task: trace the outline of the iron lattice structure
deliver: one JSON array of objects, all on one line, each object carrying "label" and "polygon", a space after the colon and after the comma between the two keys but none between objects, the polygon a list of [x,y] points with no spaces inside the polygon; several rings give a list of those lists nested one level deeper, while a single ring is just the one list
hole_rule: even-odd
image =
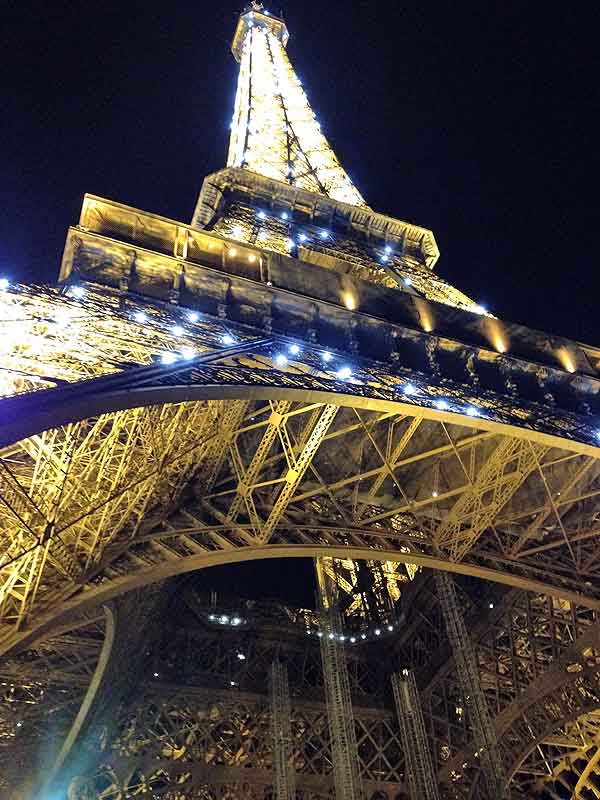
[{"label": "iron lattice structure", "polygon": [[[190,226],[87,194],[78,224],[69,229],[57,287],[0,284],[0,644],[4,697],[0,713],[0,746],[5,795],[39,786],[41,765],[56,785],[89,786],[89,776],[77,774],[76,753],[111,749],[115,734],[100,712],[111,707],[120,720],[141,669],[127,647],[146,653],[144,634],[156,599],[149,587],[183,572],[253,558],[320,556],[345,595],[349,638],[374,637],[354,623],[367,618],[368,597],[393,631],[398,664],[414,669],[440,785],[453,794],[475,796],[481,786],[476,729],[465,703],[439,600],[428,570],[449,570],[455,577],[457,600],[472,638],[473,657],[509,790],[516,798],[575,785],[582,796],[594,790],[599,699],[599,444],[600,350],[497,319],[434,273],[439,252],[431,231],[368,209],[322,136],[285,53],[286,26],[256,4],[242,15],[233,41],[240,72],[228,167],[205,178]],[[154,726],[188,725],[179,698],[172,715],[139,718],[132,730],[145,743]],[[206,762],[200,783],[229,798],[232,783]],[[127,632],[127,613],[110,617],[134,590],[139,593],[140,623]],[[255,768],[269,772],[236,793],[253,797],[274,781],[266,760]],[[357,560],[382,564],[367,590]],[[402,748],[386,781],[402,788]],[[301,791],[330,794],[333,785],[307,782]],[[366,765],[361,776],[363,787],[382,790]],[[55,748],[43,749],[53,721]],[[231,703],[233,687],[224,686],[222,704]],[[254,704],[245,719],[263,719]],[[112,684],[119,709],[107,702]],[[385,721],[381,736],[395,737]],[[205,753],[201,734],[194,753]],[[240,739],[250,727],[236,723]]]}]

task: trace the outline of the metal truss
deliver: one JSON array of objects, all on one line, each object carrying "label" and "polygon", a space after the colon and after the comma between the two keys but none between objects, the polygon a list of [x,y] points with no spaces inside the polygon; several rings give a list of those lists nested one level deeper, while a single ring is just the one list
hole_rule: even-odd
[{"label": "metal truss", "polygon": [[255,10],[241,15],[234,48],[240,65],[228,160],[228,166],[244,167],[256,173],[354,205],[364,206],[365,202],[341,166],[323,134],[285,51],[287,32],[281,21]]},{"label": "metal truss", "polygon": [[439,800],[440,796],[424,722],[420,699],[413,673],[406,669],[401,675],[394,673],[390,676],[401,734],[405,760],[405,779],[409,787],[411,800]]},{"label": "metal truss", "polygon": [[279,659],[275,659],[272,663],[270,677],[270,699],[271,733],[273,745],[273,770],[275,774],[275,800],[295,800],[295,770],[292,761],[292,749],[291,710],[287,669],[285,664]]},{"label": "metal truss", "polygon": [[317,561],[316,566],[321,594],[321,633],[320,644],[324,684],[331,745],[336,798],[343,800],[357,800],[363,795],[357,767],[358,761],[358,752],[349,678],[344,643],[340,638],[342,629],[341,615],[336,605],[337,588],[331,581]]},{"label": "metal truss", "polygon": [[479,667],[476,658],[462,614],[462,611],[451,576],[446,573],[438,572],[436,576],[436,584],[455,661],[458,681],[462,691],[462,697],[469,714],[477,747],[475,755],[480,760],[486,792],[488,799],[505,797],[506,779],[503,766],[498,753],[496,734],[490,717],[480,679]]}]

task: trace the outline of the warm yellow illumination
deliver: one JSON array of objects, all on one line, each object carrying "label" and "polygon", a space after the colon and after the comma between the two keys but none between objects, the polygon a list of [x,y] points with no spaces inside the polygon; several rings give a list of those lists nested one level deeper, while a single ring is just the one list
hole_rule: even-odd
[{"label": "warm yellow illumination", "polygon": [[230,248],[228,251],[228,255],[232,257],[235,257],[237,254],[237,249],[235,248]]},{"label": "warm yellow illumination", "polygon": [[418,313],[421,326],[425,332],[432,332],[435,326],[435,322],[431,306],[427,302],[420,298],[415,298],[414,302]]},{"label": "warm yellow illumination", "polygon": [[[286,53],[284,42],[268,27],[244,25],[241,46],[237,52],[240,63],[234,114],[231,129],[228,166],[245,168],[255,173],[305,189],[327,195],[336,200],[354,205],[365,206],[364,200],[340,164],[324,135]],[[290,128],[294,135],[289,137]]]},{"label": "warm yellow illumination", "polygon": [[343,302],[347,309],[352,311],[356,309],[357,305],[355,298],[350,292],[346,292],[343,296]]},{"label": "warm yellow illumination", "polygon": [[256,256],[254,254],[250,254],[248,257],[248,261],[253,264],[256,260]]},{"label": "warm yellow illumination", "polygon": [[498,353],[503,354],[507,352],[509,348],[509,342],[508,335],[504,326],[498,319],[490,316],[485,318],[483,325],[484,332],[487,339],[491,345]]},{"label": "warm yellow illumination", "polygon": [[570,373],[575,373],[576,367],[575,360],[572,353],[568,349],[563,347],[558,351],[558,355],[562,365],[564,369]]}]

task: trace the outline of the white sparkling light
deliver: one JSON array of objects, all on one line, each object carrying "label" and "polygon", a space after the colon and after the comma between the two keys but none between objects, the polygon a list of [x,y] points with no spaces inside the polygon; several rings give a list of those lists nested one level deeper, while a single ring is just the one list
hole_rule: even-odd
[{"label": "white sparkling light", "polygon": [[479,410],[474,406],[468,406],[466,409],[466,414],[471,417],[478,416],[479,414]]},{"label": "white sparkling light", "polygon": [[393,625],[388,625],[387,628],[387,630],[391,632],[394,628],[393,629]]},{"label": "white sparkling light", "polygon": [[407,384],[403,389],[403,393],[408,396],[413,395],[415,394],[417,390],[415,386],[412,384]]},{"label": "white sparkling light", "polygon": [[322,358],[325,362],[329,362],[333,357],[331,352],[325,350],[322,354]]},{"label": "white sparkling light", "polygon": [[194,323],[198,321],[199,319],[199,315],[197,312],[193,311],[189,313],[188,318],[190,322]]},{"label": "white sparkling light", "polygon": [[330,633],[328,638],[331,640],[333,640],[335,637],[336,636],[332,633]]},{"label": "white sparkling light", "polygon": [[445,410],[449,407],[448,402],[442,399],[438,399],[440,400],[435,401],[435,406],[440,410]]},{"label": "white sparkling light", "polygon": [[282,212],[281,217],[282,220],[288,220],[289,218],[289,214],[286,212]]},{"label": "white sparkling light", "polygon": [[196,351],[192,348],[188,346],[182,348],[181,352],[184,359],[189,360],[195,357],[196,355]]},{"label": "white sparkling light", "polygon": [[139,323],[143,323],[147,321],[148,318],[146,313],[142,311],[136,311],[133,316],[134,320]]},{"label": "white sparkling light", "polygon": [[329,232],[325,230],[322,230],[320,233],[320,237],[323,239],[327,239],[329,236]]},{"label": "white sparkling light", "polygon": [[392,251],[392,250],[391,246],[387,245],[386,245],[385,249],[385,253],[389,255]]},{"label": "white sparkling light", "polygon": [[374,632],[376,636],[379,636],[381,633],[381,631],[378,627]]},{"label": "white sparkling light", "polygon": [[412,284],[412,280],[408,277],[407,277],[403,279],[406,286],[411,286]]},{"label": "white sparkling light", "polygon": [[350,637],[350,641],[351,643],[355,643],[356,642],[356,638],[354,637]]},{"label": "white sparkling light", "polygon": [[221,337],[221,341],[224,345],[229,346],[234,344],[234,337],[229,334],[225,334]]},{"label": "white sparkling light", "polygon": [[347,366],[340,368],[337,372],[337,377],[342,380],[346,380],[351,377],[352,374],[352,370]]},{"label": "white sparkling light", "polygon": [[292,344],[289,348],[289,352],[293,355],[297,355],[300,353],[300,349],[299,345],[295,344]]},{"label": "white sparkling light", "polygon": [[304,242],[305,241],[308,239],[307,235],[303,233],[300,233],[298,237],[300,241]]},{"label": "white sparkling light", "polygon": [[361,634],[361,639],[364,640],[366,639],[366,634],[362,633],[364,634]]},{"label": "white sparkling light", "polygon": [[278,354],[275,358],[275,362],[277,366],[282,367],[286,365],[288,360],[286,356],[283,354]]},{"label": "white sparkling light", "polygon": [[182,335],[184,332],[184,328],[183,330],[182,326],[176,324],[176,325],[172,326],[171,331],[173,335],[178,336]]},{"label": "white sparkling light", "polygon": [[9,288],[10,284],[8,279],[4,277],[0,278],[0,291],[5,291]]},{"label": "white sparkling light", "polygon": [[237,659],[242,661],[247,659],[246,658],[245,654],[241,653],[237,653]]},{"label": "white sparkling light", "polygon": [[173,364],[177,359],[176,353],[171,352],[167,352],[162,354],[161,358],[161,362],[166,365]]},{"label": "white sparkling light", "polygon": [[264,220],[266,217],[266,213],[263,211],[259,211],[257,216],[258,216],[259,219]]},{"label": "white sparkling light", "polygon": [[81,286],[72,286],[69,290],[69,294],[77,299],[82,299],[85,295],[85,288]]}]

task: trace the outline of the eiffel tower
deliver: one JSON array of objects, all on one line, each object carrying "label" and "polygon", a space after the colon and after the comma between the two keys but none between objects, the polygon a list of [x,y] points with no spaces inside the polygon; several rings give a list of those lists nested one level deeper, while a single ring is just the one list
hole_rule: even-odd
[{"label": "eiffel tower", "polygon": [[[231,48],[240,68],[226,168],[204,178],[190,225],[86,194],[78,222],[69,229],[56,285],[0,284],[0,788],[1,798],[262,798],[395,798],[600,797],[600,502],[600,349],[499,319],[434,273],[439,253],[432,231],[371,210],[341,165],[325,137],[286,53],[287,24],[254,2],[240,15]],[[257,604],[241,598],[204,596],[185,576],[211,566],[282,557],[314,557],[325,603],[319,612]]]}]

